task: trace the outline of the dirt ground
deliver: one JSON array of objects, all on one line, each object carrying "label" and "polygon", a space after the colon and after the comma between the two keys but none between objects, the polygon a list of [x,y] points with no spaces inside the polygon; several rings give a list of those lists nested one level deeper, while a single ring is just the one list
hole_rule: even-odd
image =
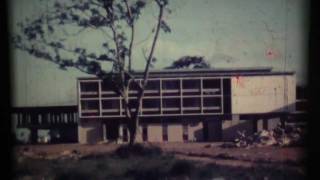
[{"label": "dirt ground", "polygon": [[[164,152],[171,153],[176,157],[182,159],[198,161],[202,163],[213,163],[228,166],[251,167],[255,167],[256,165],[277,166],[288,168],[293,168],[303,172],[304,167],[303,166],[305,159],[304,149],[300,147],[273,147],[275,146],[267,147],[241,148],[224,148],[220,147],[221,143],[168,143],[154,143],[152,144],[162,148]],[[62,154],[69,151],[70,152],[76,150],[76,152],[82,155],[89,155],[112,152],[121,145],[117,144],[101,144],[91,145],[69,144],[57,144],[55,145],[24,145],[15,147],[14,151],[17,156],[26,155],[44,157],[58,157]]]}]

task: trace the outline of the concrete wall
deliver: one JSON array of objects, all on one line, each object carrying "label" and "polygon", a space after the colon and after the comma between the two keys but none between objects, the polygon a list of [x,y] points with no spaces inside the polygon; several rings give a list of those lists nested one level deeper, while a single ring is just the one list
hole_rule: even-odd
[{"label": "concrete wall", "polygon": [[161,142],[163,141],[162,136],[163,138],[162,133],[162,125],[160,124],[151,124],[147,126],[148,130],[148,141],[151,142]]},{"label": "concrete wall", "polygon": [[171,124],[169,125],[168,126],[168,141],[171,142],[183,142],[183,129],[182,124]]},{"label": "concrete wall", "polygon": [[[265,129],[269,130],[275,128],[278,123],[281,123],[279,118],[268,119],[250,120],[240,120],[239,116],[235,115],[231,120],[221,120],[217,119],[210,121],[209,120],[207,124],[208,132],[208,141],[233,141],[238,135],[237,131],[245,131],[247,135],[253,134],[255,129],[258,131]],[[79,143],[84,144],[97,143],[103,140],[107,142],[108,140],[104,139],[105,134],[102,122],[91,120],[89,121],[80,123],[78,129],[78,133]],[[196,123],[188,123],[188,141],[195,142],[199,142],[204,141],[204,122],[198,122]],[[183,142],[183,124],[168,124],[168,142]],[[148,134],[148,138],[147,142],[163,142],[162,128],[162,124],[148,124],[147,127]],[[142,136],[142,125],[138,129],[136,137],[136,142],[143,143]],[[116,143],[125,143],[122,139],[122,127],[120,124],[119,129],[119,137]],[[129,137],[129,131],[128,134]]]},{"label": "concrete wall", "polygon": [[78,131],[78,140],[80,144],[87,144],[98,143],[98,142],[103,140],[103,127],[101,121],[95,120],[89,120],[87,121],[81,121],[79,122]]},{"label": "concrete wall", "polygon": [[[295,76],[291,76],[248,76],[232,77],[231,81],[232,97],[232,114],[256,113],[277,112],[286,110],[286,106],[290,110],[294,110],[294,105],[296,98],[296,83]],[[287,84],[287,93],[285,93],[286,86]]]}]

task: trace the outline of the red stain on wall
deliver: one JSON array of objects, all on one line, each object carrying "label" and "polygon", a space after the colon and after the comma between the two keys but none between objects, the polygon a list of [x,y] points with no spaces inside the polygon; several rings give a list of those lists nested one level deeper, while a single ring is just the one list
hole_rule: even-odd
[{"label": "red stain on wall", "polygon": [[277,49],[269,48],[268,48],[265,53],[265,55],[269,60],[273,60],[279,58],[280,57],[280,53]]},{"label": "red stain on wall", "polygon": [[236,84],[240,87],[244,87],[245,86],[244,83],[243,78],[238,75],[236,77]]}]

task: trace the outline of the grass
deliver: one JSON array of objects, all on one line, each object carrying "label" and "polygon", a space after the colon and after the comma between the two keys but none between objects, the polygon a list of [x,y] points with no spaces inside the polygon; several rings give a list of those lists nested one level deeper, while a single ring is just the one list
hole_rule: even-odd
[{"label": "grass", "polygon": [[187,177],[190,179],[211,179],[217,177],[223,177],[226,179],[265,179],[266,176],[269,179],[304,179],[305,177],[300,173],[295,171],[285,170],[278,168],[257,167],[253,168],[242,168],[228,167],[212,164],[202,165],[193,161],[181,160],[176,159],[171,155],[163,153],[158,147],[146,147],[139,145],[132,147],[122,146],[113,153],[101,155],[93,155],[84,157],[78,160],[67,159],[53,160],[25,158],[19,157],[16,158],[15,179],[23,179],[23,177],[31,177],[31,179],[40,179],[44,177],[45,179],[74,180],[95,179],[99,180],[108,179],[121,179],[136,180],[151,179],[155,180],[168,179],[184,179]]}]

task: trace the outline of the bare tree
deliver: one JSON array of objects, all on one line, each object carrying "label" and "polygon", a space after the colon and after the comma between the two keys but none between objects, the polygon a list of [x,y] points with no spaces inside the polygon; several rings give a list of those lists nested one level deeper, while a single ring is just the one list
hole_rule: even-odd
[{"label": "bare tree", "polygon": [[[21,31],[14,35],[12,41],[16,48],[27,52],[35,57],[55,63],[62,69],[75,68],[85,73],[94,75],[103,80],[103,82],[109,84],[117,94],[123,98],[125,113],[130,134],[130,146],[135,142],[137,130],[139,126],[139,113],[141,110],[141,103],[148,80],[150,67],[156,60],[154,54],[160,29],[167,33],[172,31],[164,20],[163,15],[168,8],[168,0],[101,0],[71,0],[73,1],[61,3],[57,2],[45,13],[31,20],[27,20],[18,24]],[[135,26],[145,7],[147,2],[156,6],[158,11],[157,13],[156,26],[153,30],[153,38],[151,46],[148,53],[145,57],[146,62],[141,83],[139,83],[134,75],[131,65],[134,60],[131,53],[135,50],[134,41],[136,28]],[[104,43],[100,44],[103,52],[99,54],[90,52],[80,44],[70,49],[69,38],[76,36],[80,38],[85,33],[93,33],[93,31],[99,31],[104,34],[105,39]],[[139,88],[137,96],[137,103],[133,105],[129,102],[129,87],[132,82]],[[102,63],[109,63],[112,68],[109,70],[102,69]],[[68,29],[72,29],[71,33]]]}]

